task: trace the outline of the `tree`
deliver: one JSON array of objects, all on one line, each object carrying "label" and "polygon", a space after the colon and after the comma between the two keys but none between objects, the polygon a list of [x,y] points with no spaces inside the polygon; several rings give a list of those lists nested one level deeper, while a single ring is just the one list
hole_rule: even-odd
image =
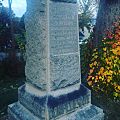
[{"label": "tree", "polygon": [[98,8],[98,1],[96,0],[79,0],[79,17],[78,15],[79,21],[79,27],[84,33],[84,27],[85,27],[90,31],[93,24],[94,19],[95,19]]},{"label": "tree", "polygon": [[82,13],[89,12],[94,15],[96,14],[98,7],[99,0],[79,0],[79,13]]},{"label": "tree", "polygon": [[[85,34],[86,29],[85,29],[86,27],[89,33],[90,33],[90,30],[92,30],[93,24],[93,22],[95,18],[98,6],[98,1],[94,0],[79,0],[79,13],[78,17],[79,21],[79,30],[80,34],[81,32]],[[86,74],[88,71],[90,58],[91,56],[91,50],[92,48],[91,43],[92,39],[92,35],[90,34],[89,39],[85,39],[87,38],[83,39],[83,38],[81,39],[80,40],[81,59],[81,69],[82,73],[81,75],[84,82],[85,82],[85,80],[87,76],[87,74]]]},{"label": "tree", "polygon": [[8,8],[6,8],[2,6],[3,7],[0,7],[1,8],[0,15],[0,49],[3,50],[4,50],[5,47],[10,47],[11,46],[11,42],[10,27],[10,20],[8,12],[9,12]]},{"label": "tree", "polygon": [[[12,5],[12,0],[8,0],[8,6],[9,12],[8,10],[9,14],[8,12],[10,23],[9,28],[10,26],[10,34],[11,44],[12,46],[11,45],[13,52],[15,49],[15,43],[14,32],[13,27],[14,29],[13,24],[13,19],[14,15],[11,7]],[[2,2],[3,1],[5,0],[0,0],[0,4],[2,8],[3,7]]]},{"label": "tree", "polygon": [[102,39],[102,38],[105,34],[108,29],[113,29],[112,26],[113,23],[117,21],[118,17],[120,17],[120,0],[100,0],[98,13],[96,22],[95,33],[95,37],[94,42],[96,46],[98,46]]}]

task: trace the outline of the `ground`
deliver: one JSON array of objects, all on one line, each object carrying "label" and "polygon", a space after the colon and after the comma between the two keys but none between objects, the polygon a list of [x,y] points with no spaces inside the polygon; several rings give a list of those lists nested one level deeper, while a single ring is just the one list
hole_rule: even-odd
[{"label": "ground", "polygon": [[[4,80],[0,80],[0,120],[7,120],[7,108],[8,104],[10,104],[16,101],[17,101],[17,96],[18,90],[17,90],[19,86],[20,86],[25,83],[24,82],[25,78],[18,78],[20,79],[12,78],[5,78]],[[93,91],[92,92],[92,104],[96,105],[97,106],[98,106],[104,110],[105,116],[105,120],[120,120],[120,113],[119,115],[120,109],[120,101],[114,101],[109,98],[108,98],[104,95],[99,94]]]}]

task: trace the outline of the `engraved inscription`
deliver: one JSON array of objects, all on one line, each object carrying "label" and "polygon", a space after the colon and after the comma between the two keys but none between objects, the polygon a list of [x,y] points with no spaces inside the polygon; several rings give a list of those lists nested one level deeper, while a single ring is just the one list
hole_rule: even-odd
[{"label": "engraved inscription", "polygon": [[49,115],[50,119],[54,119],[60,117],[62,114],[62,116],[71,112],[75,111],[77,109],[81,108],[87,104],[90,103],[90,99],[88,98],[91,96],[88,95],[86,96],[84,96],[77,99],[71,100],[73,101],[68,101],[63,104],[61,104],[58,106],[53,108],[49,108]]},{"label": "engraved inscription", "polygon": [[50,36],[50,54],[53,55],[68,53],[78,52],[78,43],[77,20],[77,9],[76,4],[57,3],[50,2],[50,21],[49,26],[50,26],[49,30]]}]

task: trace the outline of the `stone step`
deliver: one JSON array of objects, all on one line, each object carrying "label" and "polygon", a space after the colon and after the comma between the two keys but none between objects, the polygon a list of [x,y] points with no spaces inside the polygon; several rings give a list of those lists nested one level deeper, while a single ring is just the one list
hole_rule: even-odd
[{"label": "stone step", "polygon": [[86,86],[81,85],[79,90],[74,91],[70,93],[62,95],[57,97],[50,96],[37,96],[33,94],[31,94],[25,90],[25,86],[23,86],[19,88],[18,97],[19,102],[29,110],[37,116],[41,118],[44,118],[46,113],[46,108],[47,108],[49,115],[50,119],[59,117],[59,116],[73,112],[77,109],[79,108],[80,109],[87,105],[91,103],[91,94],[90,90],[85,87]]},{"label": "stone step", "polygon": [[87,106],[80,110],[79,108],[77,111],[62,117],[63,118],[57,119],[60,120],[104,120],[104,115],[103,110],[91,104],[88,106]]},{"label": "stone step", "polygon": [[18,102],[14,103],[8,106],[8,120],[43,120],[37,117],[28,110]]},{"label": "stone step", "polygon": [[[76,112],[72,112],[72,113],[61,116],[61,117],[49,119],[50,120],[104,120],[104,115],[103,110],[93,105],[89,104],[89,105],[81,109],[76,110]],[[39,118],[34,115],[34,114],[29,111],[18,102],[13,104],[12,104],[8,106],[8,112],[9,120],[49,120],[45,118]]]}]

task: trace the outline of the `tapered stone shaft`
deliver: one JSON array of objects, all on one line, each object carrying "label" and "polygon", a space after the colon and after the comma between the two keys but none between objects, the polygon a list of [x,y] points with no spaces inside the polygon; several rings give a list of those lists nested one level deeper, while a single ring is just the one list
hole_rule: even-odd
[{"label": "tapered stone shaft", "polygon": [[26,57],[27,55],[26,65],[25,69],[26,81],[25,85],[21,86],[18,91],[18,102],[10,105],[9,104],[8,111],[9,120],[102,120],[104,115],[102,110],[95,106],[91,105],[91,91],[81,84],[80,61],[79,39],[78,24],[78,7],[77,0],[27,0],[27,11],[25,15],[26,37]]}]

